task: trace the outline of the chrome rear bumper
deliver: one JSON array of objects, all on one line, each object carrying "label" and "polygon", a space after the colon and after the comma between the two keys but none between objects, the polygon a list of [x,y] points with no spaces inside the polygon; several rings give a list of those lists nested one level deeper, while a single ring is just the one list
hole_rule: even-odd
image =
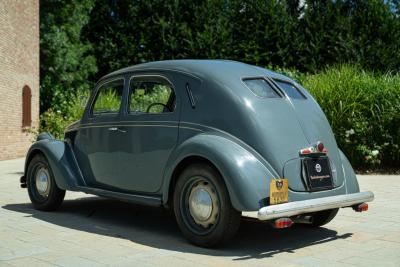
[{"label": "chrome rear bumper", "polygon": [[[312,199],[308,200],[291,202],[282,204],[274,205],[263,207],[258,211],[257,216],[258,220],[270,220],[285,217],[289,217],[302,214],[325,210],[337,208],[348,207],[365,202],[371,202],[374,198],[374,194],[369,191],[357,193]],[[250,213],[244,212],[242,216],[246,216],[253,217]]]}]

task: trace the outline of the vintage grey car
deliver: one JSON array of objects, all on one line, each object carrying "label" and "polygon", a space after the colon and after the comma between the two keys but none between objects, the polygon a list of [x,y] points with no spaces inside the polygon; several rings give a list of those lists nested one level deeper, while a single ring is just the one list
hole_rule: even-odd
[{"label": "vintage grey car", "polygon": [[347,158],[337,146],[332,130],[323,112],[315,100],[301,85],[285,76],[262,68],[238,62],[222,60],[173,60],[141,64],[116,71],[101,78],[92,93],[81,119],[66,128],[64,140],[55,140],[49,133],[42,133],[27,153],[24,174],[21,178],[21,187],[26,187],[34,207],[46,211],[55,210],[61,205],[66,190],[78,191],[140,204],[166,207],[173,210],[177,222],[185,237],[196,245],[210,247],[227,241],[236,233],[242,216],[254,217],[270,223],[277,228],[289,227],[294,223],[304,223],[317,227],[327,223],[334,218],[340,208],[350,207],[357,211],[366,211],[374,196],[372,192],[360,192],[356,176]]}]

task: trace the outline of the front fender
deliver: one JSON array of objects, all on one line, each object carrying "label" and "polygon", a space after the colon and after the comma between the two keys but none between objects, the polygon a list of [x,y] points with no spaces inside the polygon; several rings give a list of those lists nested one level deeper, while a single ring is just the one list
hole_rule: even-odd
[{"label": "front fender", "polygon": [[26,177],[28,165],[30,161],[36,153],[41,153],[45,156],[48,161],[54,175],[55,181],[58,187],[65,190],[74,190],[75,187],[79,185],[83,185],[84,181],[82,177],[73,154],[71,147],[66,143],[62,141],[53,139],[49,139],[45,138],[37,141],[31,146],[27,154],[25,164],[25,170],[24,172]]},{"label": "front fender", "polygon": [[255,155],[235,141],[222,136],[211,134],[200,134],[190,138],[184,142],[178,147],[170,158],[164,177],[163,190],[163,200],[165,204],[168,200],[169,185],[175,169],[181,161],[188,157],[193,156],[202,157],[212,162],[221,174],[227,187],[233,207],[240,211],[249,211],[256,210],[265,205],[265,200],[269,193],[269,185],[270,179],[277,176],[271,173],[277,173],[267,168]]}]

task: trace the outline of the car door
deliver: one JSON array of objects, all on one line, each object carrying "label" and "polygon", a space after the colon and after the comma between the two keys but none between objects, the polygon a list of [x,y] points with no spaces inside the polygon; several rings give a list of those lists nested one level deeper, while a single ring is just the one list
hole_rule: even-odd
[{"label": "car door", "polygon": [[119,151],[121,146],[119,138],[120,132],[117,125],[120,118],[121,105],[124,86],[124,77],[117,77],[105,81],[99,84],[95,90],[89,107],[85,112],[82,123],[78,131],[75,141],[75,153],[80,167],[87,183],[92,186],[105,188],[113,186],[113,180],[118,176],[119,162]]},{"label": "car door", "polygon": [[121,118],[121,122],[124,126],[120,129],[124,131],[121,141],[122,145],[121,151],[119,187],[126,190],[152,193],[158,191],[161,186],[164,168],[171,153],[177,143],[178,136],[179,114],[178,108],[179,102],[175,89],[171,81],[165,76],[154,74],[146,75],[132,75],[129,80],[128,87],[128,92],[126,102],[126,108]]}]

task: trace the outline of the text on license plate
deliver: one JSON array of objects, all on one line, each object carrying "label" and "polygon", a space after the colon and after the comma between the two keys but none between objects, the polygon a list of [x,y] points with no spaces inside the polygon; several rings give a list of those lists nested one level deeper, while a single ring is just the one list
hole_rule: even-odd
[{"label": "text on license plate", "polygon": [[282,179],[272,179],[270,182],[270,190],[269,195],[270,201],[270,205],[284,203],[288,202],[288,180],[284,178],[280,178]]}]

